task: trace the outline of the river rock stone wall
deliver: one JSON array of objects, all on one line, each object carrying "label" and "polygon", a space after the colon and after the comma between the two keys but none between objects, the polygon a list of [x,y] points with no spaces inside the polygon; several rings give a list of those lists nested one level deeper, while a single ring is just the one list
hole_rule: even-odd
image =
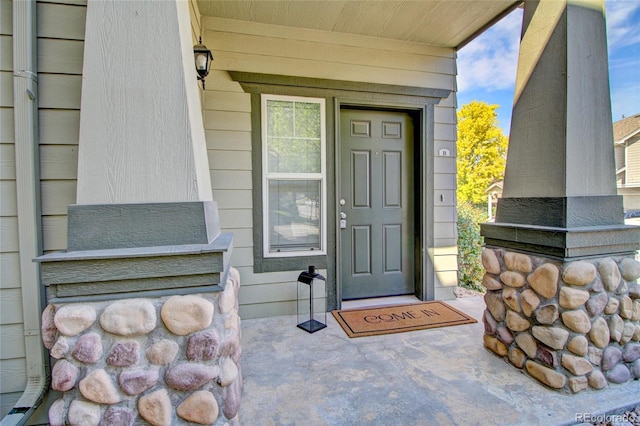
[{"label": "river rock stone wall", "polygon": [[484,297],[486,305],[483,320],[485,331],[483,345],[546,386],[567,393],[576,393],[589,389],[600,390],[611,384],[619,384],[640,378],[640,285],[636,282],[640,276],[640,262],[630,258],[605,258],[564,262],[493,248],[484,248],[481,259],[486,272],[482,281],[487,290]]},{"label": "river rock stone wall", "polygon": [[237,415],[242,391],[240,328],[237,297],[240,282],[237,270],[231,268],[224,292],[117,300],[89,303],[49,304],[42,315],[42,333],[44,343],[56,361],[52,369],[52,389],[62,392],[62,397],[53,403],[49,411],[50,425],[120,425],[149,424],[157,426],[188,424],[239,424]]}]

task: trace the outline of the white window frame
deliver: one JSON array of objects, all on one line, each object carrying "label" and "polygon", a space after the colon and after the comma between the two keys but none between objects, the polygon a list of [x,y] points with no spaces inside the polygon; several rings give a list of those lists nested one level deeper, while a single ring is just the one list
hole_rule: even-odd
[{"label": "white window frame", "polygon": [[[262,167],[262,200],[263,222],[262,226],[263,244],[263,257],[268,258],[296,257],[305,256],[319,256],[327,254],[327,210],[326,179],[326,103],[324,98],[319,98],[292,96],[261,94],[261,103]],[[320,140],[321,146],[321,173],[268,173],[267,133],[268,129],[267,110],[267,102],[271,100],[294,101],[320,104],[321,118]],[[312,250],[271,252],[269,248],[271,234],[269,229],[270,219],[268,186],[269,180],[320,180],[321,191],[320,250]]]}]

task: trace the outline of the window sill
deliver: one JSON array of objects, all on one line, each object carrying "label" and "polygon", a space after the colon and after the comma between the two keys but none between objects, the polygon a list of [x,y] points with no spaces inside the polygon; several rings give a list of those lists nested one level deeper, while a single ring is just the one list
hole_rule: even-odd
[{"label": "window sill", "polygon": [[309,265],[313,265],[318,269],[327,269],[327,257],[326,253],[309,256],[269,257],[255,257],[254,262],[254,273],[278,272],[289,271],[307,270]]}]

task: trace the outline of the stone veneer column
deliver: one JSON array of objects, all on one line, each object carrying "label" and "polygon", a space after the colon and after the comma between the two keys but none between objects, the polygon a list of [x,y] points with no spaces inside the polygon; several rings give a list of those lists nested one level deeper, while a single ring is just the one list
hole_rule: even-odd
[{"label": "stone veneer column", "polygon": [[640,284],[636,283],[640,275],[640,262],[630,258],[607,257],[587,260],[563,261],[487,247],[482,254],[482,261],[486,271],[482,284],[488,289],[484,297],[487,308],[483,317],[485,331],[484,342],[486,347],[550,388],[569,393],[576,393],[590,388],[597,390],[605,388],[611,383],[618,384],[640,378]]},{"label": "stone veneer column", "polygon": [[56,303],[48,305],[42,316],[42,333],[45,346],[50,350],[51,357],[57,360],[53,367],[51,388],[64,394],[49,408],[49,424],[55,426],[70,425],[134,425],[144,421],[154,425],[238,423],[238,413],[242,389],[240,331],[237,297],[240,282],[237,271],[232,269],[223,292],[159,297],[147,297],[79,303]]},{"label": "stone veneer column", "polygon": [[67,251],[40,256],[42,283],[48,288],[48,304],[42,317],[44,342],[56,361],[52,373],[52,388],[64,394],[48,410],[51,425],[133,425],[145,421],[154,425],[236,423],[242,386],[240,336],[237,296],[240,280],[230,263],[233,235],[221,233],[217,207],[212,195],[197,79],[193,62],[192,37],[188,2],[180,0],[152,1],[88,0],[80,126],[77,204],[68,207]]},{"label": "stone veneer column", "polygon": [[640,228],[623,225],[622,198],[616,194],[613,135],[610,109],[604,7],[603,0],[526,0],[503,198],[498,201],[495,223],[482,224],[481,231],[486,245],[482,258],[486,273],[482,281],[486,289],[485,346],[549,387],[568,392],[579,392],[587,388],[602,389],[610,383],[622,383],[640,376],[640,287],[637,283],[640,273],[640,263],[633,259],[640,243]]}]

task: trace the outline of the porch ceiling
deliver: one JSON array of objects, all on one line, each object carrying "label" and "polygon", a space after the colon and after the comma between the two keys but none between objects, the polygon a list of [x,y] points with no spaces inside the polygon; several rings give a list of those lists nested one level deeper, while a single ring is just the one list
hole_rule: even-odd
[{"label": "porch ceiling", "polygon": [[324,1],[308,0],[196,0],[202,16],[208,16],[286,26],[321,30],[416,42],[446,47],[460,47],[514,8],[522,0],[482,0],[478,1],[462,0],[332,0]]}]

